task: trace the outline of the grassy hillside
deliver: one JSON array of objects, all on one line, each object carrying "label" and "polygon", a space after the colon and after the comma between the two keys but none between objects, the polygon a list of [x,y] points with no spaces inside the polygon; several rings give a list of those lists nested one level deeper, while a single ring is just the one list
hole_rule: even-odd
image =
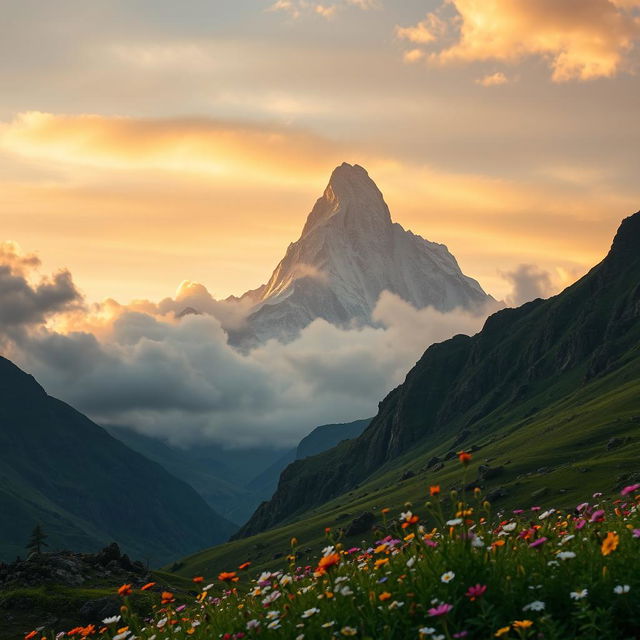
[{"label": "grassy hillside", "polygon": [[[494,501],[494,507],[506,511],[517,506],[570,507],[596,491],[614,490],[634,478],[640,478],[640,461],[637,456],[640,431],[640,352],[630,353],[627,364],[536,411],[534,407],[545,405],[549,389],[533,395],[526,404],[485,416],[481,424],[488,432],[464,443],[465,448],[479,447],[469,468],[467,480],[476,479],[480,464],[505,468],[502,473],[482,483],[488,493],[501,488],[506,495]],[[418,508],[427,500],[429,486],[439,484],[444,492],[462,485],[462,471],[456,459],[445,461],[441,471],[424,470],[432,456],[444,457],[453,447],[455,436],[444,440],[437,436],[423,440],[419,446],[385,465],[358,487],[322,505],[293,517],[283,525],[256,535],[224,544],[191,556],[172,567],[180,576],[202,575],[213,578],[221,571],[250,560],[255,571],[282,566],[282,555],[288,552],[290,539],[296,536],[303,551],[301,562],[318,554],[325,543],[325,527],[344,528],[360,513],[370,511],[381,522],[380,509],[390,508],[397,513],[408,501]],[[608,450],[608,445],[612,438],[620,439],[621,445]],[[416,476],[400,481],[406,471],[413,471]],[[365,536],[361,535],[346,541],[355,543]]]}]

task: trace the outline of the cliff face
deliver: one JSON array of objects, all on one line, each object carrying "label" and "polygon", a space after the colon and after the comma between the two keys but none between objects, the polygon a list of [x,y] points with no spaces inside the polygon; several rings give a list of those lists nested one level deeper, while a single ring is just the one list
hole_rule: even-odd
[{"label": "cliff face", "polygon": [[409,450],[427,435],[448,437],[464,431],[472,437],[482,419],[501,407],[512,407],[545,390],[549,401],[636,358],[640,337],[640,212],[623,221],[606,258],[579,281],[554,298],[530,302],[517,309],[505,309],[491,316],[480,333],[473,337],[457,336],[445,342],[431,346],[407,376],[405,382],[389,394],[380,405],[378,414],[361,436],[320,455],[293,463],[282,474],[278,488],[271,501],[264,503],[236,536],[246,536],[262,531],[350,489],[389,461]]}]

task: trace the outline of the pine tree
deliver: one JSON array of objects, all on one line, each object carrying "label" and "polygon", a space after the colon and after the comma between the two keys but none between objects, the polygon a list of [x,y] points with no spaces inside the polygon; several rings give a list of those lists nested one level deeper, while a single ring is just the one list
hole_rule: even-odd
[{"label": "pine tree", "polygon": [[31,535],[30,539],[26,547],[28,551],[34,552],[39,555],[41,552],[42,547],[48,546],[45,541],[48,536],[44,532],[40,524],[37,524],[34,528]]}]

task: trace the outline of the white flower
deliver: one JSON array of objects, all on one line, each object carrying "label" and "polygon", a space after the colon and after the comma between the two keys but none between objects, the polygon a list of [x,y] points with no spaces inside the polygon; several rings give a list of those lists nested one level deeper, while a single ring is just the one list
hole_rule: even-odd
[{"label": "white flower", "polygon": [[253,619],[248,621],[246,626],[247,630],[250,630],[258,628],[260,626],[260,622],[256,619]]},{"label": "white flower", "polygon": [[114,636],[113,639],[114,640],[124,640],[132,633],[129,631],[125,631],[121,633]]},{"label": "white flower", "polygon": [[274,591],[266,596],[262,601],[263,606],[267,606],[274,602],[282,595],[279,591]]},{"label": "white flower", "polygon": [[537,600],[536,600],[524,606],[522,610],[526,612],[527,611],[543,611],[545,608],[545,603],[541,601]]},{"label": "white flower", "polygon": [[556,509],[551,509],[549,510],[548,510],[539,515],[539,520],[543,520],[547,518],[556,511],[554,510]]},{"label": "white flower", "polygon": [[339,592],[342,596],[348,596],[353,595],[354,592],[352,590],[348,585],[346,585],[340,589]]},{"label": "white flower", "polygon": [[296,640],[303,640],[305,636],[304,637],[304,633],[303,633],[296,635]]},{"label": "white flower", "polygon": [[332,545],[326,546],[328,547],[323,548],[322,552],[323,556],[327,556],[332,554],[335,550],[335,547]]},{"label": "white flower", "polygon": [[577,591],[572,592],[569,594],[571,599],[576,600],[580,600],[588,596],[588,590],[589,589],[585,588],[583,590]]},{"label": "white flower", "polygon": [[409,520],[413,515],[411,511],[406,511],[408,512],[402,512],[400,515],[400,519],[403,520]]},{"label": "white flower", "polygon": [[452,581],[455,577],[455,573],[452,571],[448,571],[441,576],[441,581],[444,583],[448,583]]},{"label": "white flower", "polygon": [[320,612],[320,608],[312,608],[305,610],[301,615],[302,618],[308,618]]},{"label": "white flower", "polygon": [[353,636],[357,634],[357,629],[349,626],[344,626],[341,630],[341,634],[345,636]]},{"label": "white flower", "polygon": [[419,629],[418,630],[419,634],[424,635],[431,635],[435,633],[436,629],[431,627],[423,627]]},{"label": "white flower", "polygon": [[512,522],[504,525],[503,525],[502,529],[507,532],[511,532],[514,531],[518,523]]},{"label": "white flower", "polygon": [[628,585],[618,585],[613,589],[614,593],[620,595],[628,593],[630,590],[630,586]]},{"label": "white flower", "polygon": [[410,568],[415,564],[416,560],[415,556],[413,556],[409,558],[406,563],[406,566]]},{"label": "white flower", "polygon": [[475,548],[483,548],[485,545],[483,538],[479,536],[474,536],[471,542],[471,546]]},{"label": "white flower", "polygon": [[402,607],[403,605],[404,607],[404,602],[395,601],[395,600],[392,602],[391,602],[388,608],[391,610],[397,609]]},{"label": "white flower", "polygon": [[292,583],[293,579],[291,575],[285,574],[280,580],[280,585],[285,586],[291,583]]},{"label": "white flower", "polygon": [[102,621],[104,625],[108,625],[119,622],[121,620],[121,616],[117,615],[119,616],[116,616],[108,617],[102,620]]},{"label": "white flower", "polygon": [[335,579],[335,584],[339,584],[343,582],[348,581],[349,578],[346,576],[340,576]]},{"label": "white flower", "polygon": [[462,518],[457,518],[449,520],[446,522],[447,526],[456,526],[462,524],[463,521]]},{"label": "white flower", "polygon": [[272,611],[267,612],[266,617],[269,620],[273,620],[278,618],[280,614],[280,612],[276,610],[272,610]]},{"label": "white flower", "polygon": [[258,579],[258,583],[263,582],[270,580],[270,579],[272,575],[270,572],[263,572]]},{"label": "white flower", "polygon": [[571,534],[564,537],[560,540],[559,545],[563,545],[567,543],[569,541],[575,538],[575,534]]},{"label": "white flower", "polygon": [[559,566],[559,564],[557,560],[551,560],[547,562],[547,565],[551,567],[554,566]]},{"label": "white flower", "polygon": [[329,628],[335,625],[335,621],[330,621],[320,625],[324,628]]},{"label": "white flower", "polygon": [[157,622],[156,625],[157,628],[163,628],[166,624],[168,620],[166,617],[164,617]]},{"label": "white flower", "polygon": [[268,629],[272,629],[273,630],[281,628],[280,622],[279,620],[275,620],[271,622],[267,625],[267,626]]},{"label": "white flower", "polygon": [[576,553],[571,551],[562,551],[564,552],[559,552],[556,557],[561,560],[563,560],[572,559],[576,557]]},{"label": "white flower", "polygon": [[438,634],[440,635],[435,635],[433,636],[433,640],[445,640],[445,636],[442,634]]}]

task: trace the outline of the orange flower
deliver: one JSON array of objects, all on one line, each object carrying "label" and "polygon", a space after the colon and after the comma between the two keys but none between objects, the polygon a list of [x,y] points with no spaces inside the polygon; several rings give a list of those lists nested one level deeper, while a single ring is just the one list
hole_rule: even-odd
[{"label": "orange flower", "polygon": [[513,622],[513,627],[516,629],[526,629],[530,628],[533,624],[533,621],[527,619],[525,620],[521,620],[519,621],[517,620]]},{"label": "orange flower", "polygon": [[389,508],[383,508],[381,511],[382,514],[386,514],[390,512],[392,510]]},{"label": "orange flower", "polygon": [[389,561],[390,560],[386,557],[384,558],[380,558],[376,560],[374,564],[375,568],[378,568],[383,565],[388,563]]},{"label": "orange flower", "polygon": [[430,496],[432,496],[432,497],[440,494],[440,485],[432,485],[434,486],[430,486],[429,492],[430,490]]},{"label": "orange flower", "polygon": [[607,556],[617,549],[619,542],[619,536],[614,532],[608,532],[607,537],[603,540],[601,548],[601,552],[603,556]]},{"label": "orange flower", "polygon": [[25,640],[30,640],[36,636],[38,632],[34,630],[35,631],[32,631],[26,635],[25,636]]},{"label": "orange flower", "polygon": [[94,627],[93,623],[82,629],[81,634],[82,637],[86,637],[95,633],[95,625]]},{"label": "orange flower", "polygon": [[154,582],[150,582],[141,587],[141,591],[145,591],[149,590],[157,584]]},{"label": "orange flower", "polygon": [[162,604],[167,604],[173,601],[174,599],[174,595],[172,592],[164,591],[161,595],[162,600]]},{"label": "orange flower", "polygon": [[509,631],[511,627],[510,626],[506,626],[497,630],[494,635],[496,637],[500,637],[509,632]]},{"label": "orange flower", "polygon": [[238,567],[239,570],[243,570],[248,569],[252,562],[248,561],[243,563]]},{"label": "orange flower", "polygon": [[391,593],[385,591],[379,594],[378,598],[380,601],[384,601],[388,600],[392,597]]},{"label": "orange flower", "polygon": [[123,584],[118,590],[118,594],[121,596],[127,596],[131,594],[132,592],[132,585],[130,584]]},{"label": "orange flower", "polygon": [[340,555],[337,553],[332,553],[327,555],[320,559],[318,566],[318,570],[324,571],[330,567],[339,564],[340,560]]},{"label": "orange flower", "polygon": [[225,582],[238,582],[239,580],[235,571],[233,572],[221,572],[218,576],[218,580]]},{"label": "orange flower", "polygon": [[472,458],[471,454],[468,453],[464,451],[460,451],[458,454],[459,461],[466,466],[468,465]]},{"label": "orange flower", "polygon": [[204,577],[202,576],[197,576],[191,579],[195,583],[200,583],[204,581]]}]

